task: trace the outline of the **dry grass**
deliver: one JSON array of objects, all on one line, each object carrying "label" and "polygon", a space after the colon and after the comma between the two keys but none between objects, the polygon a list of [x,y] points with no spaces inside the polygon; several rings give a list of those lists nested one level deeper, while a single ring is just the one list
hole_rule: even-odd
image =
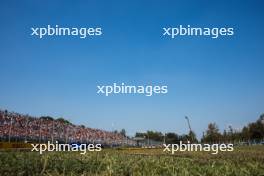
[{"label": "dry grass", "polygon": [[160,149],[114,149],[106,149],[101,152],[92,152],[82,155],[76,152],[52,152],[42,155],[32,152],[0,152],[0,176],[9,175],[85,175],[136,175],[162,175],[166,176],[173,175],[206,175],[219,176],[223,175],[238,176],[249,175],[247,176],[264,175],[264,146],[254,146],[252,147],[245,147],[235,148],[235,151],[231,152],[224,152],[214,155],[203,152],[177,152],[176,154],[172,155],[165,153]]}]

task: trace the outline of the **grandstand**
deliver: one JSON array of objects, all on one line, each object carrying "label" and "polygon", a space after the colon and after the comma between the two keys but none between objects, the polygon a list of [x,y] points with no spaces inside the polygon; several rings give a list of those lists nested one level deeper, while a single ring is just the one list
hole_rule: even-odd
[{"label": "grandstand", "polygon": [[82,125],[75,125],[66,120],[61,118],[57,119],[47,116],[38,118],[13,112],[9,112],[6,110],[0,110],[0,142],[24,142],[28,143],[33,142],[44,143],[48,141],[55,142],[53,141],[58,141],[61,143],[99,143],[103,145],[108,146],[135,145],[135,141],[128,138],[124,136],[117,132],[111,132],[103,130],[91,128],[86,127]]}]

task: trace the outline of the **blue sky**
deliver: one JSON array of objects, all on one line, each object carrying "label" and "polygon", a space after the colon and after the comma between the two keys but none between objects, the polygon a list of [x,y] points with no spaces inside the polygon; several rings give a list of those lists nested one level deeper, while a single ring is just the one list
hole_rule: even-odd
[{"label": "blue sky", "polygon": [[[36,116],[47,115],[58,117],[62,116],[77,124],[83,124],[92,127],[110,130],[125,128],[130,135],[137,131],[156,130],[165,132],[172,131],[180,134],[188,132],[187,126],[184,116],[189,116],[194,130],[200,137],[209,122],[216,122],[222,130],[229,125],[239,128],[248,123],[256,120],[260,114],[264,112],[264,53],[263,34],[264,20],[263,1],[221,1],[217,2],[207,1],[117,1],[80,1],[76,2],[52,1],[39,2],[33,1],[0,1],[0,61],[1,65],[0,84],[0,108]],[[168,95],[147,97],[140,95],[118,95],[107,97],[96,94],[96,84],[112,84],[113,82],[139,85],[153,84],[168,85]],[[162,36],[162,27],[177,26],[181,24],[205,27],[232,27],[236,30],[234,36],[215,39],[203,37],[182,37],[173,40]],[[94,27],[99,26],[103,28],[103,36],[92,38],[81,39],[74,37],[52,37],[40,39],[31,36],[30,27],[47,26],[47,24],[74,27]]]}]

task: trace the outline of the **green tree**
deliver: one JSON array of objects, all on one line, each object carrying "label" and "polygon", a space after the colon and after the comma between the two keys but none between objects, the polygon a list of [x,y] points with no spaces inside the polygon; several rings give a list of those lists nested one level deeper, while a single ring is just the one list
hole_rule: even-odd
[{"label": "green tree", "polygon": [[193,131],[190,131],[188,135],[189,141],[192,143],[194,143],[198,142],[196,135]]},{"label": "green tree", "polygon": [[206,134],[202,140],[204,142],[216,143],[220,142],[221,138],[221,132],[220,134],[219,129],[217,125],[215,124],[217,123],[209,123],[208,126],[208,130],[207,128]]},{"label": "green tree", "polygon": [[47,120],[54,120],[54,118],[50,116],[41,116],[40,119]]},{"label": "green tree", "polygon": [[121,129],[120,134],[125,137],[126,137],[126,130],[125,129]]},{"label": "green tree", "polygon": [[179,143],[179,137],[176,133],[168,132],[170,133],[166,133],[166,143],[174,144]]},{"label": "green tree", "polygon": [[71,122],[67,120],[62,117],[61,117],[56,120],[66,124],[71,124]]}]

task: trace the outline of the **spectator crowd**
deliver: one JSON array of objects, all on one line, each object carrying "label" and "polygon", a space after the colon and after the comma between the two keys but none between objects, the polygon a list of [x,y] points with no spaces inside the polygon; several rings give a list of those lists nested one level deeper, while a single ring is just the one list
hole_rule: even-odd
[{"label": "spectator crowd", "polygon": [[133,141],[129,140],[123,135],[117,132],[111,132],[98,129],[88,128],[82,125],[75,125],[66,120],[62,118],[58,119],[54,119],[48,116],[44,116],[39,118],[12,112],[8,112],[7,110],[0,110],[0,141],[16,141],[37,142],[56,141],[68,143],[78,142],[81,143],[99,143],[107,145],[119,145],[133,143]]}]

